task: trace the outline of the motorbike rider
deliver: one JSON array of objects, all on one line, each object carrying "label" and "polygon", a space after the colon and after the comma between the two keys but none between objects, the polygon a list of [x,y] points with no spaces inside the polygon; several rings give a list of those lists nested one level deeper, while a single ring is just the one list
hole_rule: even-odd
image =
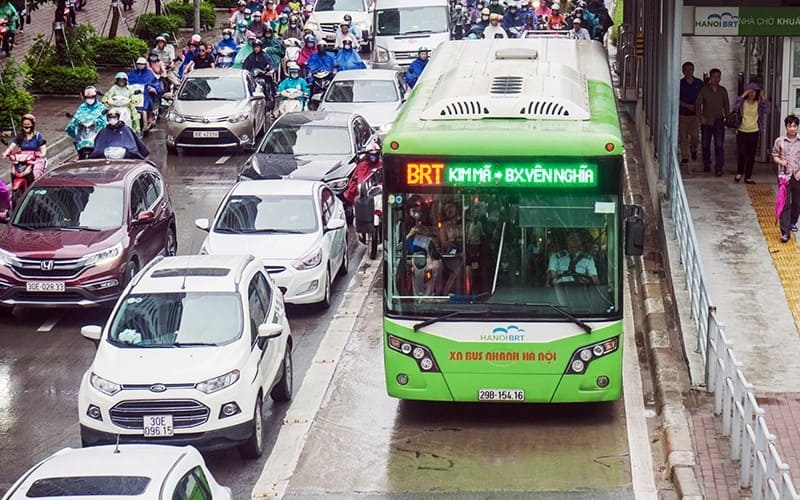
[{"label": "motorbike rider", "polygon": [[304,36],[303,30],[303,26],[298,16],[293,15],[289,17],[289,27],[284,34],[283,38],[285,40],[289,38],[295,38],[299,40],[302,40]]},{"label": "motorbike rider", "polygon": [[525,14],[523,26],[520,28],[518,38],[524,37],[524,33],[528,31],[533,31],[538,30],[538,26],[535,21],[536,17],[531,11]]},{"label": "motorbike rider", "polygon": [[454,35],[454,39],[462,39],[465,35],[467,24],[467,16],[463,4],[458,1],[451,13],[451,23],[453,27]]},{"label": "motorbike rider", "polygon": [[130,159],[145,159],[149,154],[149,150],[139,138],[120,118],[120,110],[116,108],[112,108],[107,113],[107,126],[100,131],[95,138],[94,149],[89,158],[105,158],[105,149],[109,147],[120,147],[126,150],[125,158]]},{"label": "motorbike rider", "polygon": [[222,38],[215,44],[214,49],[219,57],[221,52],[228,49],[232,50],[231,57],[231,64],[235,60],[238,50],[239,46],[233,38],[233,30],[229,28],[222,29]]},{"label": "motorbike rider", "polygon": [[287,32],[289,31],[288,15],[283,13],[278,16],[276,21],[273,26],[274,35],[285,40]]},{"label": "motorbike rider", "polygon": [[0,18],[5,18],[8,22],[8,31],[7,38],[4,38],[2,50],[5,50],[8,56],[14,43],[16,31],[20,20],[18,12],[14,6],[7,0],[0,0]]},{"label": "motorbike rider", "polygon": [[252,21],[248,27],[249,30],[255,34],[257,38],[262,39],[268,23],[263,21],[262,15],[260,11],[255,11],[253,14]]},{"label": "motorbike rider", "polygon": [[128,75],[123,72],[118,72],[115,76],[115,82],[103,96],[101,100],[106,106],[110,106],[110,100],[114,97],[119,95],[127,98],[131,100],[128,106],[130,113],[132,129],[138,134],[141,130],[141,126],[138,113],[133,102],[134,91],[128,85]]},{"label": "motorbike rider", "polygon": [[503,17],[502,24],[503,29],[509,34],[517,35],[521,30],[521,29],[524,24],[524,18],[520,12],[516,3],[512,1],[509,4]]},{"label": "motorbike rider", "polygon": [[259,38],[252,41],[252,52],[245,60],[242,66],[243,69],[253,73],[254,70],[259,69],[265,71],[272,69],[270,59],[263,50],[263,43]]},{"label": "motorbike rider", "polygon": [[306,68],[308,77],[313,79],[313,74],[319,71],[325,71],[329,72],[329,78],[332,79],[334,71],[335,63],[334,59],[327,50],[327,44],[324,40],[320,40],[317,44],[317,51],[313,53],[309,56]]},{"label": "motorbike rider", "polygon": [[337,32],[335,37],[334,48],[336,51],[342,48],[345,40],[350,40],[352,46],[357,47],[359,46],[359,40],[350,30],[350,24],[346,21],[342,21],[340,24],[340,28]]},{"label": "motorbike rider", "polygon": [[375,170],[382,168],[382,164],[380,147],[376,142],[372,141],[365,149],[365,155],[361,161],[357,164],[350,178],[347,186],[343,194],[343,198],[350,204],[354,204],[355,200],[358,195],[358,189],[360,184]]},{"label": "motorbike rider", "polygon": [[472,34],[476,38],[481,38],[486,28],[489,24],[491,14],[488,8],[483,8],[480,13],[480,19],[470,27],[468,34],[469,38]]},{"label": "motorbike rider", "polygon": [[277,38],[271,28],[267,27],[265,31],[263,50],[271,59],[270,63],[273,68],[279,68],[282,60],[286,53],[286,48],[282,42]]},{"label": "motorbike rider", "polygon": [[354,46],[353,41],[347,38],[343,40],[341,49],[337,52],[334,58],[335,64],[335,68],[339,71],[343,71],[357,69],[366,69],[366,65],[361,59],[357,51],[353,48]]},{"label": "motorbike rider", "polygon": [[234,37],[234,41],[239,47],[247,42],[247,36],[248,30],[246,21],[242,20],[236,25],[235,30]]},{"label": "motorbike rider", "polygon": [[182,62],[178,70],[178,78],[183,79],[185,71],[189,64],[197,54],[201,39],[200,35],[194,34],[190,39],[186,46],[182,50],[181,58]]},{"label": "motorbike rider", "polygon": [[522,17],[524,20],[526,16],[529,13],[533,14],[533,10],[531,9],[529,0],[521,0],[519,4],[519,13]]},{"label": "motorbike rider", "polygon": [[484,29],[483,34],[483,38],[487,39],[502,38],[509,38],[506,32],[500,24],[502,17],[500,14],[491,13],[490,18],[489,25]]},{"label": "motorbike rider", "polygon": [[167,74],[166,70],[159,57],[156,53],[151,51],[148,55],[147,59],[148,67],[162,82],[162,88],[165,88],[164,82],[168,82],[167,78]]},{"label": "motorbike rider", "polygon": [[[337,40],[339,34],[343,31],[342,26],[346,24],[348,28],[349,33],[353,35],[356,39],[356,41],[360,41],[362,39],[362,35],[358,27],[353,24],[352,20],[352,16],[349,14],[345,14],[342,21],[337,29],[336,34]],[[353,44],[357,47],[358,47],[358,44]]]},{"label": "motorbike rider", "polygon": [[590,34],[588,30],[582,26],[581,18],[575,17],[572,22],[573,28],[570,33],[573,37],[579,40],[591,40]]},{"label": "motorbike rider", "polygon": [[554,2],[551,6],[551,14],[547,20],[547,29],[552,30],[559,31],[567,29],[566,19],[564,15],[560,12],[560,4]]},{"label": "motorbike rider", "polygon": [[167,79],[171,87],[177,87],[180,83],[180,81],[175,70],[176,55],[174,46],[167,43],[166,35],[163,34],[156,37],[156,46],[151,49],[151,53],[157,54],[166,72]]},{"label": "motorbike rider", "polygon": [[105,106],[97,100],[97,92],[95,86],[87,86],[83,92],[84,102],[79,105],[72,117],[65,130],[75,143],[76,149],[78,146],[78,133],[80,124],[89,121],[94,121],[96,131],[102,130],[106,125],[106,121]]},{"label": "motorbike rider", "polygon": [[10,154],[20,151],[30,151],[35,152],[37,156],[33,163],[23,174],[23,176],[29,176],[28,181],[28,185],[38,178],[44,173],[47,148],[44,136],[39,132],[35,130],[36,119],[33,114],[24,114],[21,120],[21,129],[1,156],[8,158]]},{"label": "motorbike rider", "polygon": [[[305,35],[304,40],[304,45],[299,54],[297,60],[298,65],[301,67],[301,70],[307,66],[309,58],[315,53],[317,52],[317,38],[313,35]],[[311,75],[306,71],[307,76]]]},{"label": "motorbike rider", "polygon": [[239,22],[245,20],[246,0],[239,0],[237,3],[237,10],[233,13],[229,19],[229,23],[231,28],[238,26]]},{"label": "motorbike rider", "polygon": [[[144,101],[142,106],[145,113],[144,118],[144,125],[149,128],[151,126],[155,116],[154,111],[160,104],[162,89],[160,81],[152,71],[147,66],[147,60],[141,57],[136,60],[134,69],[128,75],[128,83],[131,85],[144,85]],[[192,66],[197,63],[197,57],[189,64]]]},{"label": "motorbike rider", "polygon": [[278,13],[275,8],[274,0],[266,0],[265,7],[262,13],[262,21],[269,25],[277,19]]},{"label": "motorbike rider", "polygon": [[[300,77],[300,68],[295,62],[289,62],[287,65],[288,76],[281,81],[277,89],[278,94],[287,89],[295,89],[303,91],[303,96],[299,98],[303,109],[305,109],[305,104],[310,91],[306,80]],[[281,96],[281,101],[286,100],[286,97]]]},{"label": "motorbike rider", "polygon": [[552,13],[549,3],[545,3],[544,1],[537,1],[535,0],[533,4],[534,12],[538,19],[545,19],[550,17]]},{"label": "motorbike rider", "polygon": [[504,9],[503,5],[501,5],[499,0],[490,0],[488,7],[490,12],[490,14],[499,14],[501,17],[504,13]]},{"label": "motorbike rider", "polygon": [[423,71],[428,63],[430,50],[426,47],[422,46],[418,48],[418,56],[415,60],[411,62],[405,73],[405,79],[410,89],[414,87]]}]

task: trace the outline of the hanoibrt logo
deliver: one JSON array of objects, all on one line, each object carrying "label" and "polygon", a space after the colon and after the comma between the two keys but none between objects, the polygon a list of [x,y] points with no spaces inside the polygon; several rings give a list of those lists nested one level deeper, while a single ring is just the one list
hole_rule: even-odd
[{"label": "hanoibrt logo", "polygon": [[738,29],[739,21],[739,16],[726,10],[725,12],[708,14],[705,19],[696,19],[696,27],[706,28],[729,29]]},{"label": "hanoibrt logo", "polygon": [[695,7],[694,26],[694,35],[737,35],[740,27],[740,9],[737,7]]},{"label": "hanoibrt logo", "polygon": [[480,338],[481,341],[505,342],[523,342],[525,337],[524,334],[525,330],[515,325],[509,325],[505,327],[497,327],[493,329],[491,334],[483,334]]}]

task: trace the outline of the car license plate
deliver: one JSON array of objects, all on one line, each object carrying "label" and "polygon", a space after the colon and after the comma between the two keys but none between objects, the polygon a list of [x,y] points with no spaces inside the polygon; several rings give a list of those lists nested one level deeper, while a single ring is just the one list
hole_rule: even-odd
[{"label": "car license plate", "polygon": [[478,392],[478,401],[524,401],[524,391],[516,389],[480,389]]},{"label": "car license plate", "polygon": [[217,131],[194,131],[193,134],[193,138],[218,138],[219,136],[219,132]]},{"label": "car license plate", "polygon": [[143,416],[143,423],[144,437],[164,437],[173,436],[174,432],[173,427],[173,419],[172,415],[157,415],[153,416]]},{"label": "car license plate", "polygon": [[65,292],[65,283],[61,281],[30,281],[26,283],[26,292]]}]

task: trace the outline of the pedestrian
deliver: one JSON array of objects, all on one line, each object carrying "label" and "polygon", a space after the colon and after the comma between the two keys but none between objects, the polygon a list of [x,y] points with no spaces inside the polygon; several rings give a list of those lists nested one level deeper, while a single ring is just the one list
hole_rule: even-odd
[{"label": "pedestrian", "polygon": [[773,161],[778,165],[778,175],[789,175],[788,198],[780,215],[781,242],[788,242],[790,238],[790,232],[797,232],[797,221],[800,214],[800,140],[797,135],[800,118],[790,113],[784,120],[786,133],[775,140],[772,150]]},{"label": "pedestrian", "polygon": [[703,87],[703,81],[694,77],[694,64],[688,60],[682,67],[682,72],[684,76],[680,81],[679,86],[679,148],[681,155],[681,164],[688,164],[690,158],[697,161],[697,156],[699,140],[699,126],[698,117],[695,108],[695,103]]},{"label": "pedestrian", "polygon": [[747,86],[743,94],[738,97],[734,106],[734,110],[740,113],[742,118],[741,123],[737,130],[737,158],[738,162],[737,171],[734,181],[738,183],[744,175],[745,184],[755,184],[751,177],[760,133],[764,128],[765,118],[769,111],[769,103],[764,92],[757,83],[751,82]]},{"label": "pedestrian", "polygon": [[730,104],[727,89],[720,85],[721,72],[718,68],[714,68],[709,71],[709,82],[701,90],[695,103],[696,113],[700,122],[702,153],[703,157],[704,171],[710,172],[711,164],[711,141],[713,136],[714,146],[715,174],[718,178],[723,175],[724,157],[724,118],[730,113]]}]

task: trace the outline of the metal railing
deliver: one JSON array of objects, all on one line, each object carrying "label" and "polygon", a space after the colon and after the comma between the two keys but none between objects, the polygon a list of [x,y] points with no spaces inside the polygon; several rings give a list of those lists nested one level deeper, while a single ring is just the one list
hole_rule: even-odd
[{"label": "metal railing", "polygon": [[621,78],[621,86],[624,92],[630,89],[634,89],[638,88],[639,82],[639,68],[638,60],[636,56],[636,33],[629,30],[630,28],[628,24],[622,24],[619,28],[617,45],[619,49],[617,53],[617,65]]},{"label": "metal railing", "polygon": [[742,370],[742,364],[735,356],[732,343],[725,334],[725,326],[718,316],[711,300],[708,284],[703,268],[693,222],[680,171],[679,156],[675,146],[667,145],[671,168],[667,169],[667,192],[670,203],[670,212],[674,225],[681,263],[685,270],[686,288],[689,294],[691,307],[691,317],[697,330],[696,352],[702,354],[705,361],[705,379],[707,390],[714,393],[714,415],[721,415],[723,435],[730,438],[732,459],[740,461],[739,484],[740,488],[752,488],[752,499],[796,500],[800,499],[789,472],[789,467],[778,454],[777,437],[768,430],[765,415],[765,410],[758,405],[754,386],[747,382]]}]

